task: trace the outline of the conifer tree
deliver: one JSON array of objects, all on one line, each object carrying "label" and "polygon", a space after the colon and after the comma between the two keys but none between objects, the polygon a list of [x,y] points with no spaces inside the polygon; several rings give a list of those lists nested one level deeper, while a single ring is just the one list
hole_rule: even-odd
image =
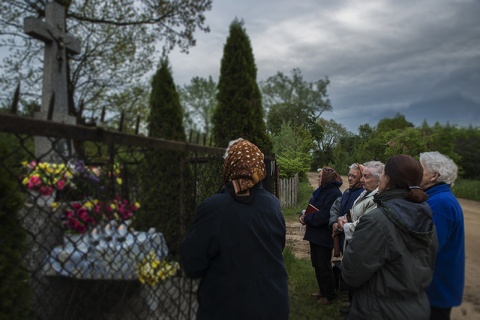
[{"label": "conifer tree", "polygon": [[231,24],[228,38],[224,47],[219,80],[217,98],[218,104],[215,108],[212,121],[213,127],[213,138],[217,147],[226,147],[229,141],[241,137],[247,139],[258,146],[267,156],[272,154],[272,142],[266,131],[266,126],[264,120],[264,113],[261,98],[261,93],[256,80],[257,72],[250,40],[243,25],[243,21],[235,19]]},{"label": "conifer tree", "polygon": [[12,153],[6,149],[8,147],[0,135],[0,159],[3,159],[3,166],[0,166],[0,197],[2,205],[0,205],[0,241],[2,245],[0,247],[0,319],[31,319],[31,306],[32,290],[30,286],[28,271],[23,264],[25,255],[28,250],[26,239],[27,235],[19,220],[18,213],[24,202],[24,199],[17,189],[18,183],[5,168],[12,168],[13,164],[8,161],[7,155]]},{"label": "conifer tree", "polygon": [[[176,253],[186,225],[193,218],[185,216],[185,212],[191,215],[192,210],[186,210],[185,190],[191,179],[191,174],[185,160],[187,155],[183,152],[161,149],[150,149],[145,154],[145,166],[143,170],[141,207],[135,221],[136,229],[147,230],[152,227],[163,233],[172,254]],[[178,94],[173,79],[168,59],[164,58],[160,63],[160,67],[152,79],[152,88],[150,98],[149,137],[185,142],[186,137],[183,125],[183,114]]]}]

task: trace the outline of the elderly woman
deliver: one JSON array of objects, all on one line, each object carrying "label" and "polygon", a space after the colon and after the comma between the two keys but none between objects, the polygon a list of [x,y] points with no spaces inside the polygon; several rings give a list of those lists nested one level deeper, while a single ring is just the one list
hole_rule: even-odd
[{"label": "elderly woman", "polygon": [[198,206],[196,219],[180,247],[180,257],[181,265],[186,275],[192,278],[201,278],[198,293],[199,306],[196,319],[289,319],[288,279],[282,255],[286,239],[286,226],[278,199],[273,195],[262,188],[261,180],[266,178],[264,156],[257,146],[243,139],[231,142],[225,157],[223,172],[225,184],[219,193],[207,199]]},{"label": "elderly woman", "polygon": [[355,289],[348,319],[406,319],[425,320],[429,319],[430,309],[428,298],[425,292],[432,278],[437,245],[435,228],[430,207],[426,202],[427,195],[419,186],[422,179],[423,169],[418,160],[406,155],[396,155],[386,161],[383,174],[379,178],[378,194],[374,196],[377,207],[362,217],[356,228],[352,239],[346,248],[342,263],[343,267],[342,274],[344,281]]},{"label": "elderly woman", "polygon": [[362,186],[364,190],[355,201],[350,212],[350,219],[346,215],[338,218],[339,229],[344,231],[346,243],[351,240],[356,226],[363,215],[377,207],[376,203],[374,201],[374,197],[378,192],[378,186],[379,178],[383,171],[384,165],[381,161],[371,161],[364,164],[363,174],[361,180]]},{"label": "elderly woman", "polygon": [[[348,182],[349,187],[343,192],[342,196],[337,199],[332,206],[330,210],[330,217],[329,224],[333,231],[333,237],[341,232],[343,228],[343,224],[339,226],[339,218],[347,216],[355,202],[358,198],[364,191],[363,173],[364,169],[364,165],[358,163],[354,163],[349,167]],[[344,240],[343,233],[341,233],[342,239],[342,244]]]},{"label": "elderly woman", "polygon": [[465,278],[465,236],[463,211],[458,201],[452,192],[451,188],[457,177],[457,167],[451,159],[435,151],[420,153],[420,161],[423,167],[423,177],[421,186],[429,197],[427,201],[433,212],[433,220],[436,227],[439,246],[436,258],[433,279],[427,290],[431,308],[431,314],[430,319],[442,320],[449,319],[452,307],[461,305],[462,301]]},{"label": "elderly woman", "polygon": [[301,216],[299,221],[303,224],[306,224],[306,231],[303,239],[309,241],[310,245],[311,262],[314,269],[320,293],[318,303],[324,305],[331,304],[336,297],[336,293],[335,276],[332,267],[331,262],[333,250],[333,243],[332,232],[329,226],[330,209],[336,199],[342,195],[340,188],[342,184],[342,180],[335,170],[329,167],[323,167],[319,172],[318,180],[319,186],[313,193],[312,197],[309,202],[316,210]]}]

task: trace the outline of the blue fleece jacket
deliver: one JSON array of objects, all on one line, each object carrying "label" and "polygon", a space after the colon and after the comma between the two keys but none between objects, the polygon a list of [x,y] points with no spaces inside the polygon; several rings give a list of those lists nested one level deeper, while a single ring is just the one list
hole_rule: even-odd
[{"label": "blue fleece jacket", "polygon": [[459,306],[462,302],[465,274],[465,239],[463,211],[458,201],[453,194],[451,190],[450,185],[442,183],[425,190],[429,197],[427,201],[433,212],[433,220],[436,227],[438,242],[438,249],[436,257],[435,268],[433,279],[429,287],[426,291],[432,306],[439,308],[449,308],[455,306]]}]

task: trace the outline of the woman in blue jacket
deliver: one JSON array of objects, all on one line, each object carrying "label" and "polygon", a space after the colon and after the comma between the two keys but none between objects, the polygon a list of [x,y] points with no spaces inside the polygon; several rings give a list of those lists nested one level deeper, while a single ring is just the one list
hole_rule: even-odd
[{"label": "woman in blue jacket", "polygon": [[318,302],[323,305],[332,303],[336,296],[335,276],[332,268],[331,261],[333,249],[333,244],[332,231],[329,225],[330,209],[337,198],[342,195],[340,188],[342,184],[342,180],[335,170],[329,167],[323,167],[319,172],[318,180],[319,186],[313,193],[309,203],[319,210],[300,216],[300,222],[306,225],[306,231],[303,239],[309,241],[310,247],[311,260],[315,273],[320,292],[320,296]]},{"label": "woman in blue jacket", "polygon": [[439,247],[436,257],[435,268],[432,281],[427,290],[431,308],[431,320],[449,320],[452,307],[461,305],[465,280],[465,236],[463,211],[451,188],[457,176],[457,167],[452,160],[437,151],[420,153],[420,159],[423,169],[423,177],[421,186],[428,195],[427,201],[433,212],[433,220],[436,227]]}]

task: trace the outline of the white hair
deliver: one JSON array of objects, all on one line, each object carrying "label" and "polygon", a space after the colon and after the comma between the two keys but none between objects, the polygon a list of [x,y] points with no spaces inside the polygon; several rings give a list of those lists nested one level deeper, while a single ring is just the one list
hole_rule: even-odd
[{"label": "white hair", "polygon": [[443,182],[450,185],[453,185],[457,177],[458,169],[457,165],[448,157],[442,154],[437,151],[428,152],[420,153],[420,162],[432,173],[436,172],[440,175],[437,179],[438,182]]},{"label": "white hair", "polygon": [[384,164],[382,162],[378,161],[368,161],[370,162],[366,162],[362,165],[364,165],[364,169],[367,168],[368,168],[372,170],[372,174],[376,179],[380,179],[379,178],[382,173],[384,168]]}]

